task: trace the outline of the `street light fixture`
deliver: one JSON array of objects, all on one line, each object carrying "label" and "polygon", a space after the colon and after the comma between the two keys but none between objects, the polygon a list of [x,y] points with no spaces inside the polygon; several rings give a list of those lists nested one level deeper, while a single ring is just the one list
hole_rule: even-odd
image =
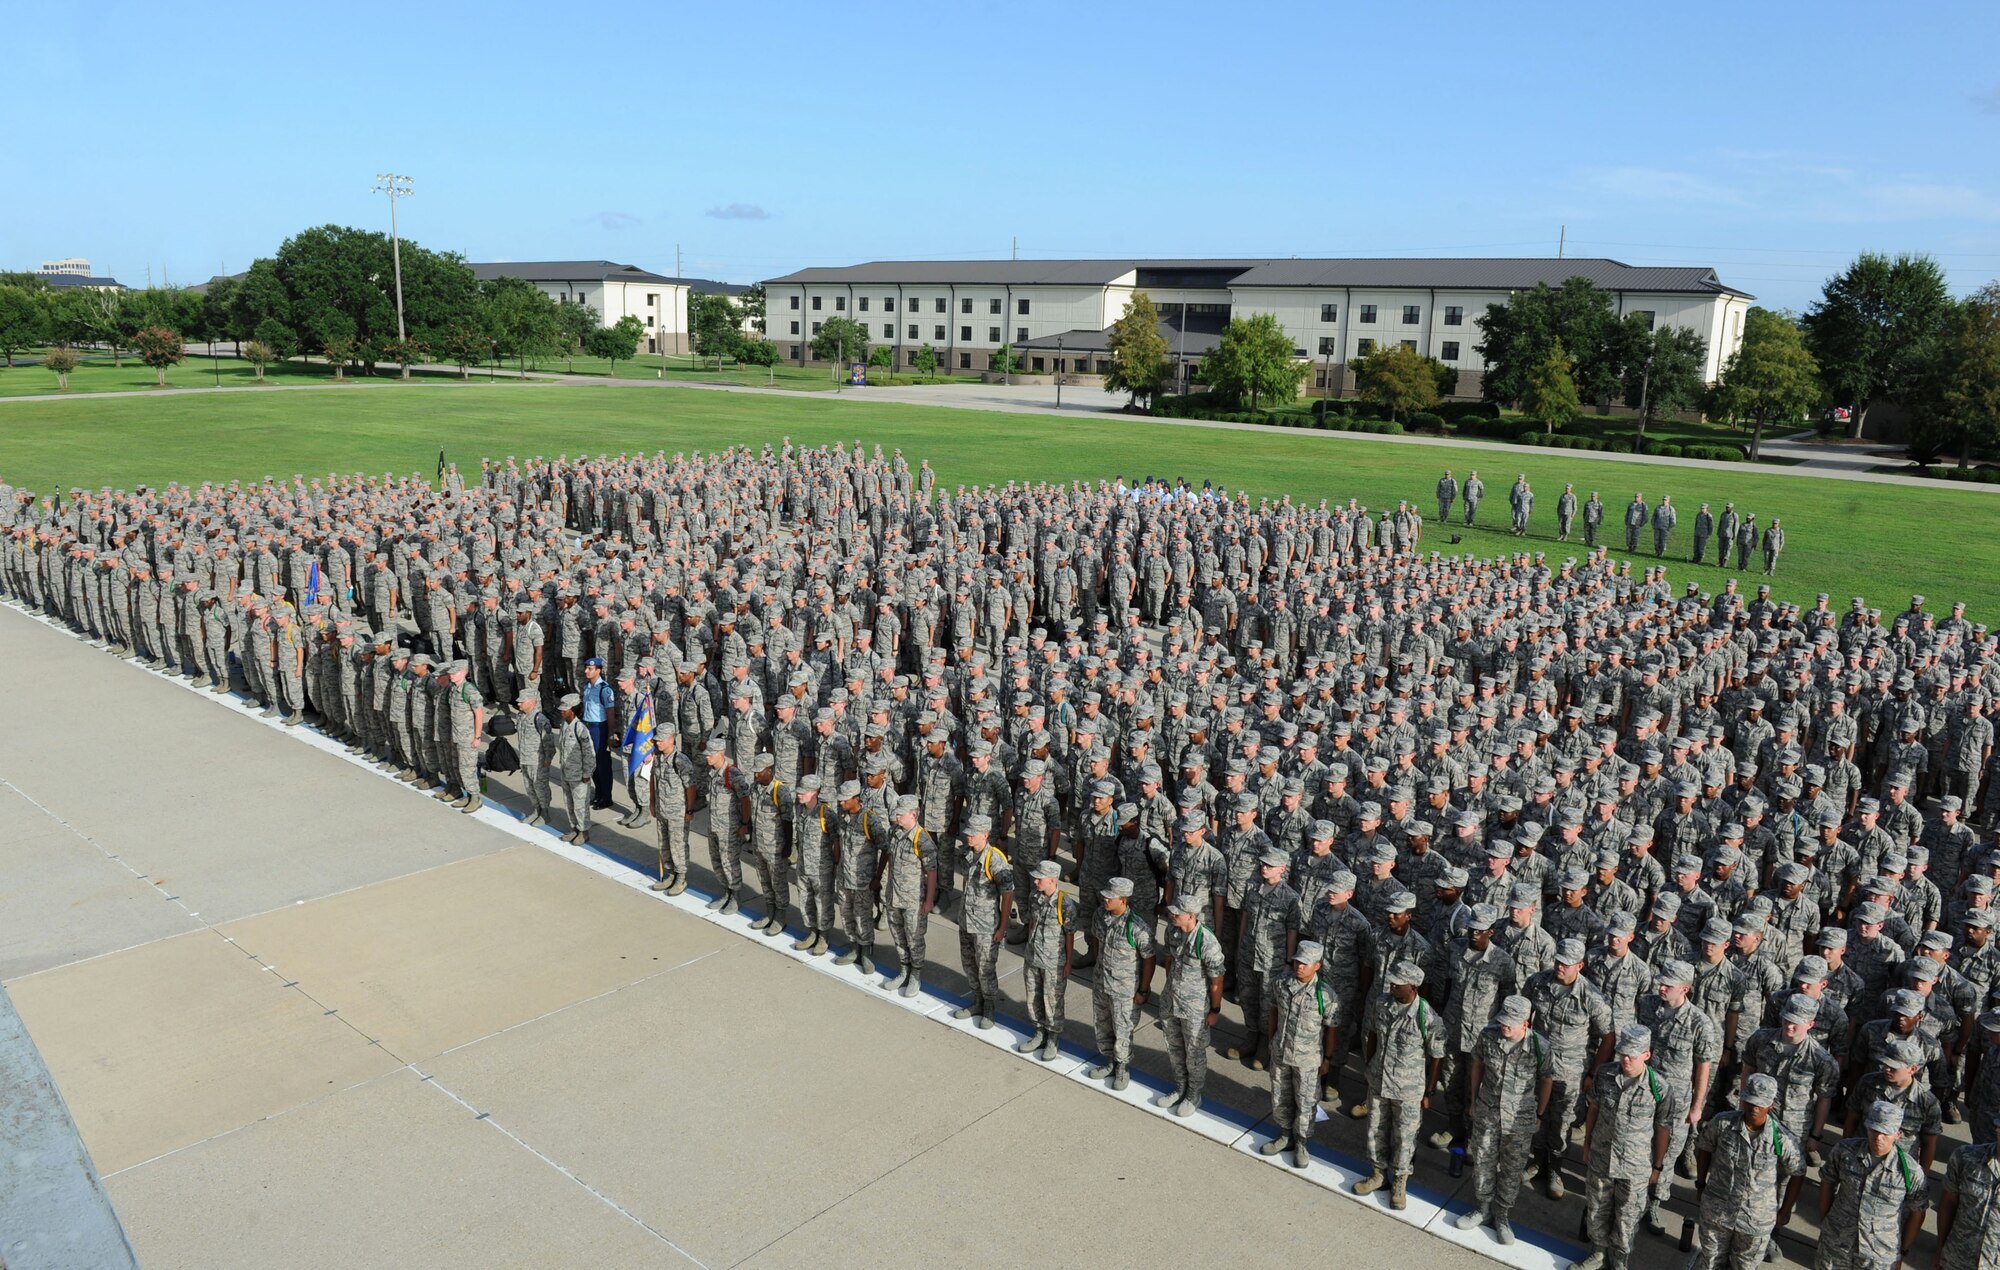
[{"label": "street light fixture", "polygon": [[[397,199],[413,195],[413,178],[392,172],[378,174],[376,184],[370,192],[386,194],[390,200],[392,231],[392,258],[399,344],[406,342],[403,295],[400,274],[400,257],[396,207]],[[407,361],[404,365],[407,376]]]},{"label": "street light fixture", "polygon": [[1055,386],[1056,390],[1055,403],[1057,409],[1061,409],[1061,392],[1065,362],[1064,357],[1064,338],[1059,334],[1056,345],[1058,355],[1055,362]]}]

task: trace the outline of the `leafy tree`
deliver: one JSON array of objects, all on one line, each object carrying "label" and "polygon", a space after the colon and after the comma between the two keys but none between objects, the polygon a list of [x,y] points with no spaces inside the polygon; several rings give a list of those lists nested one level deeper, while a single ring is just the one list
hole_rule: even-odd
[{"label": "leafy tree", "polygon": [[82,355],[75,349],[67,345],[57,344],[46,349],[42,358],[42,366],[57,375],[60,390],[67,391],[69,376],[82,362]]},{"label": "leafy tree", "polygon": [[1020,373],[1022,366],[1021,359],[1012,352],[1011,344],[1002,344],[991,357],[989,368],[992,372],[1007,375]]},{"label": "leafy tree", "polygon": [[1821,396],[1821,384],[1815,360],[1807,348],[1799,327],[1786,316],[1755,306],[1746,313],[1742,346],[1728,361],[1716,393],[1716,409],[1732,418],[1751,419],[1754,426],[1748,456],[1758,459],[1763,431],[1769,423],[1799,421]]},{"label": "leafy tree", "polygon": [[[298,333],[291,320],[291,304],[274,260],[260,259],[255,262],[233,289],[229,303],[229,328],[234,339],[256,338],[281,351],[299,345]],[[273,342],[269,328],[272,323],[282,325],[288,333],[283,343]]]},{"label": "leafy tree", "polygon": [[185,360],[184,344],[178,331],[162,326],[146,326],[136,331],[130,340],[143,362],[157,371],[157,386],[166,387],[166,369]]},{"label": "leafy tree", "polygon": [[740,315],[752,323],[752,329],[759,333],[766,333],[766,297],[764,284],[760,282],[750,286],[737,303]]},{"label": "leafy tree", "polygon": [[600,326],[599,315],[593,306],[581,303],[559,303],[556,308],[560,338],[572,371],[574,353],[583,350],[591,332]]},{"label": "leafy tree", "polygon": [[333,370],[336,381],[344,379],[345,367],[357,361],[360,348],[360,343],[353,320],[340,310],[321,309],[315,333],[315,342]]},{"label": "leafy tree", "polygon": [[939,354],[932,344],[926,342],[919,349],[915,355],[913,366],[921,378],[928,380],[935,376],[939,362]]},{"label": "leafy tree", "polygon": [[[284,303],[277,305],[259,272],[264,260],[254,264],[241,289],[255,292],[253,325],[265,316],[277,316],[289,324],[301,345],[314,345],[329,313],[339,312],[351,321],[357,350],[373,355],[396,338],[395,267],[387,234],[329,225],[303,231],[284,242],[267,264]],[[411,337],[427,341],[445,326],[466,320],[473,312],[480,289],[463,260],[454,254],[432,252],[405,238],[400,247],[406,329]]]},{"label": "leafy tree", "polygon": [[1108,392],[1124,391],[1129,394],[1128,408],[1150,408],[1153,400],[1165,386],[1169,378],[1168,343],[1160,331],[1157,307],[1145,291],[1135,291],[1122,314],[1113,324],[1106,338],[1112,366],[1104,378],[1104,390]]},{"label": "leafy tree", "polygon": [[21,286],[0,286],[0,353],[4,353],[5,365],[11,368],[13,355],[40,343],[45,336],[45,310],[35,294]]},{"label": "leafy tree", "polygon": [[1943,342],[1933,396],[1943,438],[1957,453],[1959,468],[1967,467],[1974,449],[1990,452],[2000,445],[2000,282],[1990,283],[1957,307]]},{"label": "leafy tree", "polygon": [[738,359],[747,364],[763,366],[774,366],[779,359],[776,346],[764,340],[746,338],[739,347],[737,354]]},{"label": "leafy tree", "polygon": [[1477,320],[1483,337],[1477,348],[1487,364],[1482,377],[1482,392],[1487,401],[1499,403],[1525,402],[1529,379],[1546,363],[1551,346],[1561,342],[1581,401],[1611,399],[1622,388],[1622,345],[1613,297],[1581,276],[1568,279],[1558,289],[1539,283],[1531,290],[1513,294],[1506,303],[1489,305],[1486,314]]},{"label": "leafy tree", "polygon": [[527,281],[509,276],[483,281],[480,285],[482,323],[496,345],[499,356],[516,359],[521,370],[525,371],[528,359],[560,353],[562,321],[558,303]]},{"label": "leafy tree", "polygon": [[234,335],[233,324],[234,295],[240,284],[235,278],[218,276],[211,280],[201,299],[199,316],[194,328],[205,342],[216,343],[228,339],[235,340],[240,353],[240,339]]},{"label": "leafy tree", "polygon": [[401,377],[408,379],[410,364],[424,360],[428,352],[428,347],[423,341],[413,338],[400,340],[390,339],[382,342],[377,350],[382,358],[399,364]]},{"label": "leafy tree", "polygon": [[1310,363],[1295,359],[1292,340],[1271,313],[1230,320],[1215,350],[1203,359],[1198,377],[1213,390],[1230,399],[1247,403],[1252,411],[1268,400],[1273,405],[1291,401],[1297,394],[1301,382],[1311,369]]},{"label": "leafy tree", "polygon": [[1673,416],[1701,405],[1706,389],[1705,377],[1706,341],[1696,330],[1675,326],[1661,326],[1648,331],[1643,320],[1634,316],[1625,320],[1626,346],[1623,391],[1625,405],[1638,411],[1637,436],[1638,448],[1642,450],[1648,427],[1654,419]]},{"label": "leafy tree", "polygon": [[611,374],[615,379],[617,362],[634,357],[645,330],[643,323],[635,315],[627,314],[610,327],[599,327],[593,330],[586,339],[586,350],[590,355],[602,358],[611,363]]},{"label": "leafy tree", "polygon": [[446,329],[440,338],[437,351],[446,360],[460,369],[462,379],[469,377],[469,366],[482,361],[493,348],[493,342],[486,332],[470,324],[461,324]]},{"label": "leafy tree", "polygon": [[107,345],[113,353],[115,368],[122,368],[122,352],[131,346],[130,338],[133,328],[128,323],[125,292],[93,289],[84,298],[79,310],[79,316],[92,341]]},{"label": "leafy tree", "polygon": [[1542,420],[1548,433],[1552,435],[1573,420],[1581,412],[1581,401],[1568,356],[1561,341],[1557,339],[1538,364],[1531,369],[1523,393],[1522,406],[1528,413]]},{"label": "leafy tree", "polygon": [[843,364],[853,361],[865,361],[869,344],[867,329],[854,319],[837,316],[824,321],[818,334],[813,337],[811,345],[812,355],[818,360]]},{"label": "leafy tree", "polygon": [[1878,398],[1904,403],[1921,393],[1931,352],[1943,337],[1952,306],[1941,268],[1927,255],[1863,253],[1844,272],[1826,282],[1822,298],[1811,307],[1803,319],[1805,346],[1819,365],[1819,375],[1835,404],[1851,406],[1850,436],[1862,437],[1869,404]]},{"label": "leafy tree", "polygon": [[880,367],[885,373],[884,380],[893,378],[894,362],[894,348],[889,345],[877,345],[870,350],[867,363],[871,367]]},{"label": "leafy tree", "polygon": [[276,351],[272,346],[260,340],[253,339],[240,345],[240,355],[253,365],[256,382],[264,382],[266,367],[278,359]]},{"label": "leafy tree", "polygon": [[273,317],[268,317],[256,324],[253,333],[254,340],[268,348],[276,361],[287,360],[297,349],[290,326]]},{"label": "leafy tree", "polygon": [[715,359],[719,365],[721,359],[735,356],[742,342],[741,313],[726,295],[697,293],[691,297],[693,347],[701,357]]},{"label": "leafy tree", "polygon": [[1360,397],[1379,407],[1392,419],[1403,420],[1416,411],[1425,410],[1436,404],[1440,395],[1440,363],[1398,343],[1377,348],[1351,364]]}]

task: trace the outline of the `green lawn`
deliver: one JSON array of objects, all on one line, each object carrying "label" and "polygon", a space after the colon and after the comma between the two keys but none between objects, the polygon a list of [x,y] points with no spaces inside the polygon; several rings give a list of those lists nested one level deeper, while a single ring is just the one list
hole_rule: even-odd
[{"label": "green lawn", "polygon": [[[737,364],[715,367],[706,360],[679,354],[666,358],[666,379],[678,381],[782,388],[806,391],[830,391],[837,386],[830,367],[805,367],[782,363],[772,367]],[[581,357],[530,361],[531,372],[608,376],[620,379],[659,379],[661,356],[642,354],[615,365],[601,358]],[[880,368],[870,367],[869,378],[872,384],[908,384],[920,381],[906,373],[886,379]],[[941,374],[923,382],[979,382],[978,377]]]},{"label": "green lawn", "polygon": [[[1553,543],[1553,507],[1565,479],[1601,492],[1615,522],[1633,490],[1671,494],[1683,509],[1682,552],[1697,503],[1733,499],[1760,519],[1782,515],[1791,545],[1779,568],[1778,593],[1808,603],[1823,588],[1842,606],[1857,591],[1892,612],[1920,589],[1941,609],[1962,597],[1981,621],[2000,617],[2000,536],[1991,532],[2000,504],[1987,489],[1936,490],[1795,477],[1749,468],[1715,471],[1598,461],[1524,447],[1516,454],[1394,444],[1347,434],[1223,431],[1114,417],[1044,417],[872,402],[863,394],[798,399],[669,391],[589,392],[551,386],[507,393],[386,387],[351,391],[163,397],[125,395],[0,404],[0,479],[32,489],[248,478],[304,472],[431,472],[439,449],[468,470],[482,457],[709,449],[735,443],[855,441],[901,447],[912,460],[928,456],[944,483],[1174,475],[1303,500],[1358,498],[1375,509],[1405,497],[1434,512],[1431,491],[1442,467],[1480,467],[1491,491],[1477,528],[1455,549],[1489,555],[1524,546],[1561,558],[1580,546]],[[1539,493],[1534,532],[1525,544],[1494,530],[1506,517],[1505,491],[1517,471],[1527,473]],[[1675,561],[1671,576],[1715,589],[1728,574]],[[1431,526],[1425,544],[1450,551],[1446,534]]]},{"label": "green lawn", "polygon": [[[69,392],[77,395],[155,390],[158,373],[132,356],[124,357],[122,366],[115,365],[109,355],[94,355],[69,375]],[[256,387],[256,378],[253,366],[227,355],[211,360],[208,356],[192,357],[167,371],[168,388],[207,387]],[[42,366],[18,364],[10,368],[0,368],[0,398],[56,393],[60,390],[56,375]],[[266,383],[294,385],[332,382],[331,368],[322,363],[293,361],[266,367]],[[413,371],[413,382],[432,384],[457,382],[456,370],[444,371]],[[372,378],[382,381],[395,379],[397,369],[388,366]],[[358,368],[349,368],[349,379],[360,378]]]}]

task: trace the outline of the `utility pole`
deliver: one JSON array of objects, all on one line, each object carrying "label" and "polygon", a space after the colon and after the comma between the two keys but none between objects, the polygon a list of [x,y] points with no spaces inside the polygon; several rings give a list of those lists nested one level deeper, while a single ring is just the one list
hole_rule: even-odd
[{"label": "utility pole", "polygon": [[1012,239],[1011,257],[1014,261],[1018,261],[1018,235],[1014,235]]},{"label": "utility pole", "polygon": [[[396,204],[399,197],[409,197],[413,192],[413,180],[410,176],[391,173],[378,174],[377,183],[370,192],[386,194],[390,200],[392,231],[392,260],[398,327],[398,344],[407,342],[403,295],[400,276],[400,254]],[[407,377],[407,361],[403,372]]]},{"label": "utility pole", "polygon": [[1566,224],[1560,227],[1559,236],[1559,244],[1558,259],[1565,259],[1566,247]]}]

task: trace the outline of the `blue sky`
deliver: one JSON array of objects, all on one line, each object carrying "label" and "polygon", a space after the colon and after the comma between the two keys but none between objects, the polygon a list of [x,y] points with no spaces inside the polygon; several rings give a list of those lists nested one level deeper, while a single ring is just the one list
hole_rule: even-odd
[{"label": "blue sky", "polygon": [[399,5],[47,5],[15,9],[0,103],[13,126],[9,180],[0,183],[0,268],[77,254],[129,284],[239,270],[299,228],[327,222],[387,227],[373,175],[393,168],[417,179],[401,220],[408,237],[478,259],[612,258],[671,273],[678,243],[685,273],[747,282],[804,266],[896,257],[1005,257],[1017,236],[1022,257],[1149,255],[1553,255],[1564,224],[1571,254],[1708,266],[1775,307],[1805,307],[1825,277],[1862,249],[1930,251],[1962,293],[2000,272],[2000,4],[1687,3],[1676,6],[1509,4],[1057,4],[874,6],[440,4]]}]

